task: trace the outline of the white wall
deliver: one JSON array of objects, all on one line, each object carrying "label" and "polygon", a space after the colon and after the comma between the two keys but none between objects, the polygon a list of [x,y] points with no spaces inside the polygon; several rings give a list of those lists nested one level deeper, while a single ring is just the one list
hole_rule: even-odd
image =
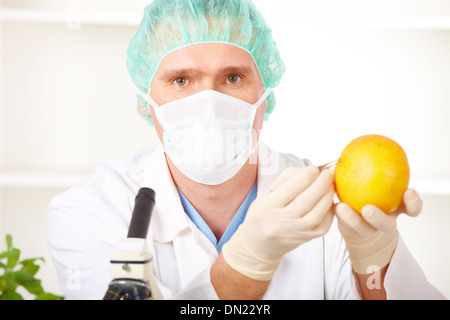
[{"label": "white wall", "polygon": [[[429,27],[432,20],[400,20],[405,28],[386,28],[390,22],[382,19],[404,15],[408,17],[450,15],[450,2],[443,0],[392,1],[320,0],[311,1],[257,0],[272,28],[288,70],[276,92],[278,104],[263,133],[263,140],[272,147],[308,158],[318,165],[338,158],[345,145],[353,138],[366,133],[386,134],[401,143],[409,156],[412,172],[411,185],[422,193],[425,203],[423,214],[417,219],[399,218],[399,229],[428,277],[446,296],[450,298],[450,242],[448,206],[450,202],[449,138],[450,100],[450,28],[438,30]],[[62,19],[61,23],[0,22],[0,250],[4,248],[4,234],[11,233],[17,246],[23,249],[24,256],[44,256],[48,262],[41,272],[44,284],[51,292],[59,291],[45,239],[45,223],[48,201],[56,194],[66,189],[75,179],[91,172],[100,161],[129,153],[157,142],[156,136],[137,115],[135,108],[135,90],[127,73],[125,62],[128,43],[137,26],[129,25],[83,25],[70,30]],[[128,12],[139,15],[147,1],[121,1],[3,0],[3,7],[46,10],[60,12],[77,9],[82,13]],[[49,172],[59,174],[58,182],[48,182]],[[36,173],[43,174],[43,178],[35,178]],[[344,23],[354,28],[343,28]],[[365,25],[368,20],[373,27]]]},{"label": "white wall", "polygon": [[[3,107],[4,103],[3,99],[4,77],[3,64],[4,66],[3,55],[3,50],[0,50],[0,168],[2,167],[2,163],[4,158],[3,153],[3,144],[4,140],[3,134],[4,136],[3,113]],[[3,191],[0,187],[0,238],[4,234],[3,229],[3,218],[2,211],[3,195]],[[4,47],[3,46],[3,25],[4,24],[0,23],[0,48]],[[3,0],[0,0],[0,8],[3,4]]]},{"label": "white wall", "polygon": [[423,212],[416,218],[411,218],[404,216],[400,216],[398,220],[398,228],[401,235],[406,242],[409,249],[421,267],[429,281],[443,293],[448,299],[450,296],[450,278],[449,274],[450,260],[450,242],[449,237],[450,215],[449,213],[450,195],[432,195],[426,194],[422,196],[424,203]]},{"label": "white wall", "polygon": [[153,133],[137,115],[135,104],[135,89],[128,75],[125,64],[127,44],[135,29],[131,27],[83,27],[79,30],[69,30],[63,25],[10,23],[5,26],[5,59],[10,62],[4,68],[8,80],[5,84],[6,99],[5,118],[15,120],[5,123],[5,139],[4,152],[8,155],[3,164],[9,170],[37,168],[63,171],[68,170],[92,169],[93,164],[112,156],[122,155],[152,143]]}]

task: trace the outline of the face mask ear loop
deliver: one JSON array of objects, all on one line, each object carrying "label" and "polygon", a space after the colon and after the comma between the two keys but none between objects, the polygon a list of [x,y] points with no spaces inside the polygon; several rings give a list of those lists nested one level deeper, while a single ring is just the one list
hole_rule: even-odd
[{"label": "face mask ear loop", "polygon": [[262,102],[266,100],[268,96],[272,93],[273,89],[269,87],[270,88],[267,88],[263,95],[260,98],[254,105],[257,107],[259,107],[262,103]]},{"label": "face mask ear loop", "polygon": [[[266,100],[268,96],[272,93],[273,89],[269,87],[269,89],[268,87],[260,98],[254,105],[257,108]],[[251,152],[250,155],[254,154],[258,147],[258,143],[256,143],[254,147],[253,147]],[[253,135],[253,131],[251,134]]]},{"label": "face mask ear loop", "polygon": [[[155,109],[159,107],[157,103],[150,97],[150,89],[147,95],[140,91],[139,90],[137,94],[139,94],[147,103],[152,105]],[[150,111],[149,109],[148,111]]]}]

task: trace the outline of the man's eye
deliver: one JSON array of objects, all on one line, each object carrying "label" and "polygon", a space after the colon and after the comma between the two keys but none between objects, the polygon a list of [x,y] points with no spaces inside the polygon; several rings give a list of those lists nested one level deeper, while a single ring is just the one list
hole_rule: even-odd
[{"label": "man's eye", "polygon": [[227,82],[231,84],[235,84],[239,82],[241,78],[240,76],[236,75],[230,75],[229,77],[228,75]]},{"label": "man's eye", "polygon": [[188,82],[188,80],[184,78],[178,78],[174,80],[174,83],[179,86],[185,86]]}]

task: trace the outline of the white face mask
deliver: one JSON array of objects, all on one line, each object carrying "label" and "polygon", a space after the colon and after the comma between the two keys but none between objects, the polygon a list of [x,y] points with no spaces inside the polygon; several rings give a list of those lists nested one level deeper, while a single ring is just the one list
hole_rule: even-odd
[{"label": "white face mask", "polygon": [[218,185],[230,179],[238,173],[254,151],[252,129],[257,109],[271,93],[272,89],[268,88],[256,104],[250,104],[240,99],[211,90],[205,90],[191,96],[159,106],[148,96],[141,95],[153,106],[158,121],[164,129],[163,142],[166,153],[178,169],[186,176],[192,180],[206,185]]}]

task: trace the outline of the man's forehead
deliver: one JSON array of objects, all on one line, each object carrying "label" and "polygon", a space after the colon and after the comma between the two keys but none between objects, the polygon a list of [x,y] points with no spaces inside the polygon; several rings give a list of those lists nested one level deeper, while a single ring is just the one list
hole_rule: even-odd
[{"label": "man's forehead", "polygon": [[187,73],[191,74],[195,72],[198,73],[209,71],[213,71],[225,73],[247,74],[257,72],[257,68],[252,58],[248,52],[235,46],[227,44],[209,43],[197,44],[175,50],[164,58],[160,64],[159,69],[165,73]]}]

